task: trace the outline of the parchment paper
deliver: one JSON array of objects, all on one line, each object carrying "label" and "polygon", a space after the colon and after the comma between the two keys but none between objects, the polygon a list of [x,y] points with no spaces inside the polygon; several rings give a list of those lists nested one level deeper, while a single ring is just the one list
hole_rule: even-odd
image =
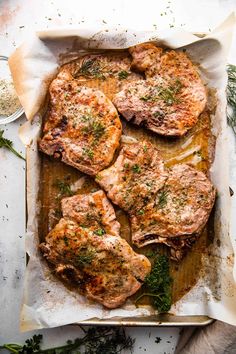
[{"label": "parchment paper", "polygon": [[73,30],[63,29],[40,32],[16,50],[10,58],[9,63],[16,89],[29,121],[23,126],[20,132],[21,138],[28,147],[27,152],[27,200],[28,216],[26,242],[26,251],[30,257],[26,270],[23,302],[21,316],[21,330],[25,331],[38,328],[53,327],[77,322],[93,318],[131,317],[140,316],[148,316],[154,313],[152,309],[147,307],[137,308],[128,301],[122,308],[111,310],[106,310],[98,304],[92,304],[83,297],[69,290],[53,276],[38,251],[38,231],[37,220],[39,209],[37,201],[40,165],[37,150],[37,139],[40,133],[42,109],[49,83],[56,73],[59,61],[59,54],[63,53],[72,47],[71,56],[80,49],[120,49],[151,40],[158,44],[173,48],[185,47],[193,60],[200,64],[201,74],[206,83],[217,90],[217,109],[215,114],[212,118],[212,128],[216,138],[215,160],[211,168],[211,178],[218,191],[215,218],[215,229],[216,233],[214,241],[209,247],[208,255],[204,257],[202,273],[197,283],[180,301],[173,305],[170,312],[176,315],[206,315],[236,325],[236,266],[234,260],[234,254],[236,247],[235,235],[229,234],[230,224],[229,167],[227,143],[226,108],[226,99],[225,90],[227,82],[227,77],[225,68],[233,30],[236,18],[232,15],[209,35],[201,39],[195,35],[181,30],[172,29],[162,32],[139,32],[132,30],[109,29],[101,32],[96,29]]}]

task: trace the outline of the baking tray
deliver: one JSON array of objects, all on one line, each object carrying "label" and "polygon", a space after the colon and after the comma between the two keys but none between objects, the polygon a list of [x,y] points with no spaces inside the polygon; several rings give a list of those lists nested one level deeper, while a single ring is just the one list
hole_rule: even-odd
[{"label": "baking tray", "polygon": [[[210,115],[214,112],[215,108],[214,92],[209,89],[208,105],[204,112],[202,113],[196,126],[183,137],[176,139],[171,139],[160,137],[147,130],[139,128],[123,120],[123,133],[139,139],[146,139],[150,141],[160,150],[165,162],[168,167],[180,162],[185,163],[189,162],[195,154],[196,168],[207,174],[213,159],[214,151],[214,138],[211,132],[211,122]],[[85,175],[79,171],[41,153],[40,152],[41,159],[39,200],[41,207],[39,218],[39,232],[40,242],[44,241],[44,237],[52,227],[54,227],[60,218],[60,199],[64,197],[59,194],[56,184],[56,180],[62,180],[66,183],[73,185],[79,178],[84,178],[85,182],[82,188],[78,190],[78,193],[85,193],[100,188],[91,177]],[[212,242],[213,236],[213,217],[212,215],[206,227],[200,237],[186,256],[179,264],[175,262],[170,262],[171,275],[176,280],[173,284],[173,303],[178,300],[193,287],[197,280],[201,268],[200,255],[207,250],[208,245]],[[202,326],[207,325],[213,321],[213,320],[206,316],[176,316],[169,314],[162,314],[157,316],[126,318],[115,318],[102,320],[98,319],[91,319],[78,323],[85,325],[112,325],[135,326]],[[111,99],[118,88],[117,82],[109,78],[105,81],[90,79],[86,81],[86,85],[100,89]],[[131,236],[127,217],[123,211],[115,206],[118,221],[121,223],[121,235],[131,244]],[[133,247],[136,252],[144,254],[157,248],[162,253],[166,253],[168,249],[163,246],[150,245],[140,249]],[[140,289],[131,299],[137,298],[142,292]],[[141,306],[151,304],[145,299],[140,304]],[[118,51],[114,51],[115,56]],[[81,84],[85,83],[84,79]]]}]

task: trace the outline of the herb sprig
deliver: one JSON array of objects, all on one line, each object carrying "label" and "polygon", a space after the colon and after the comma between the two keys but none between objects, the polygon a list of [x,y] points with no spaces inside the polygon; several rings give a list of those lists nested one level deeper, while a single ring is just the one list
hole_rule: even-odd
[{"label": "herb sprig", "polygon": [[2,346],[0,346],[0,350],[7,349],[9,352],[17,354],[68,354],[78,353],[83,354],[116,354],[120,353],[125,349],[130,351],[131,354],[134,344],[135,340],[128,336],[126,334],[124,329],[112,327],[92,327],[88,329],[81,328],[84,332],[84,336],[80,338],[76,338],[74,341],[68,340],[66,344],[58,347],[51,348],[45,349],[41,349],[41,344],[43,337],[42,335],[35,335],[31,338],[27,340],[24,345],[14,344],[5,344]]},{"label": "herb sprig", "polygon": [[168,312],[171,306],[172,299],[171,295],[172,287],[172,280],[169,273],[169,265],[168,258],[164,255],[160,255],[156,257],[150,274],[145,278],[144,284],[146,285],[147,291],[141,295],[136,299],[136,304],[143,296],[148,296],[153,298],[153,304],[155,308],[157,308],[158,312],[161,313]]},{"label": "herb sprig", "polygon": [[3,136],[4,132],[4,130],[0,130],[0,148],[4,147],[8,149],[14,154],[18,157],[24,160],[26,159],[18,152],[13,148],[13,143],[12,141],[8,139]]},{"label": "herb sprig", "polygon": [[74,193],[71,189],[70,185],[66,182],[62,180],[57,179],[54,184],[54,186],[58,188],[60,192],[60,197],[63,196],[72,196]]},{"label": "herb sprig", "polygon": [[95,59],[88,59],[83,61],[81,66],[74,76],[76,77],[83,76],[90,78],[92,77],[104,80],[105,78],[104,74],[102,73],[101,68],[97,60]]},{"label": "herb sprig", "polygon": [[236,66],[231,64],[230,63],[227,67],[228,78],[227,91],[227,101],[228,105],[227,114],[227,121],[228,123],[232,128],[235,134],[236,134]]}]

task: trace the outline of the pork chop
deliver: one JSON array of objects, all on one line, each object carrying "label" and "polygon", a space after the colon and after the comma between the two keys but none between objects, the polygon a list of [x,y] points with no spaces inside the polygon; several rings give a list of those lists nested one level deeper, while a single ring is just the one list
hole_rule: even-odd
[{"label": "pork chop", "polygon": [[159,152],[151,143],[145,141],[141,142],[136,141],[136,142],[123,144],[122,148],[116,161],[112,166],[98,173],[96,177],[96,182],[106,191],[109,198],[123,209],[131,214],[137,210],[139,210],[153,198],[157,192],[164,184],[167,174],[164,169],[164,165]]},{"label": "pork chop", "polygon": [[144,44],[131,48],[130,51],[133,56],[133,66],[140,70],[145,72],[147,79],[138,81],[125,85],[123,89],[115,95],[113,102],[123,117],[137,125],[142,125],[158,134],[170,136],[182,136],[197,123],[199,115],[201,114],[205,107],[207,99],[206,90],[195,67],[187,57],[185,53],[173,51],[165,52],[151,44]]},{"label": "pork chop", "polygon": [[194,239],[193,236],[197,237],[201,232],[206,224],[215,201],[215,189],[211,182],[203,173],[188,165],[184,164],[179,164],[174,166],[169,170],[169,174],[164,185],[157,193],[155,199],[142,208],[143,212],[131,216],[132,239],[134,244],[139,247],[152,243],[165,243],[172,248],[172,256],[177,259],[182,255],[180,250],[191,245]]},{"label": "pork chop", "polygon": [[151,269],[150,263],[146,257],[135,253],[125,240],[118,235],[119,231],[119,224],[115,219],[115,214],[113,209],[102,190],[88,195],[78,195],[62,200],[62,207],[63,217],[59,222],[47,236],[45,242],[39,246],[42,251],[44,256],[53,268],[57,276],[77,289],[89,299],[99,302],[108,308],[115,308],[122,305],[128,297],[135,293],[141,286],[144,279]]},{"label": "pork chop", "polygon": [[112,160],[116,149],[118,147],[121,134],[121,123],[119,117],[115,108],[111,102],[101,91],[79,85],[68,73],[61,73],[52,83],[50,87],[50,106],[44,130],[44,135],[39,144],[40,150],[49,155],[55,157],[61,157],[62,161],[90,175],[94,175],[101,170],[108,166]]}]

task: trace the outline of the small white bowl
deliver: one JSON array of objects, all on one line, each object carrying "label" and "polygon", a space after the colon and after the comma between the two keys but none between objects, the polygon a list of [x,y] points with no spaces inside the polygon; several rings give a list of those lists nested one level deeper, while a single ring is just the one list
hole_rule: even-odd
[{"label": "small white bowl", "polygon": [[[19,118],[24,112],[23,108],[21,107],[19,107],[15,112],[8,116],[6,115],[1,115],[0,113],[0,125],[2,124],[6,124],[11,122]],[[8,63],[8,57],[0,55],[0,61],[7,61]]]}]

